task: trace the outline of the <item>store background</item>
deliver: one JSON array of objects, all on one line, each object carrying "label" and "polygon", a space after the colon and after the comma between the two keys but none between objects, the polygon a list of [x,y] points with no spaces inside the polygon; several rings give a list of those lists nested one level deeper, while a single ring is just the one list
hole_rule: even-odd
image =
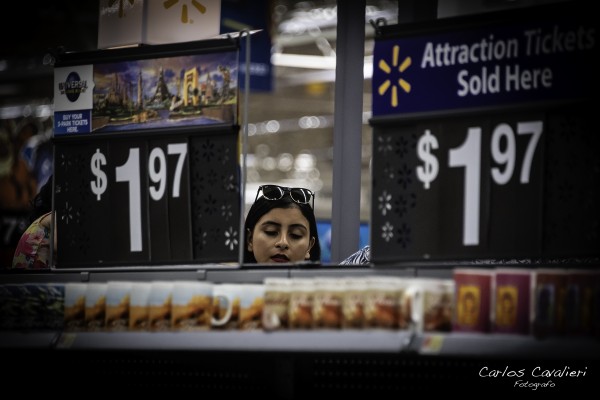
[{"label": "store background", "polygon": [[[335,91],[336,17],[336,0],[304,1],[282,0],[222,0],[221,33],[247,28],[263,30],[252,39],[251,82],[248,107],[248,140],[246,207],[253,201],[258,185],[265,183],[278,183],[283,185],[309,187],[317,193],[315,205],[322,237],[323,262],[329,262],[331,238],[333,171],[333,134]],[[53,74],[52,55],[62,51],[79,52],[98,49],[98,2],[63,1],[48,3],[11,2],[3,6],[3,14],[16,24],[3,24],[0,28],[0,202],[2,244],[0,266],[8,265],[21,232],[26,228],[30,201],[52,171],[51,147],[53,104]],[[368,121],[371,115],[371,70],[374,29],[369,22],[382,18],[391,24],[495,11],[558,2],[528,0],[410,1],[368,0],[366,4],[365,27],[365,61],[364,65],[360,200],[360,231],[359,248],[369,243],[371,133]]]},{"label": "store background", "polygon": [[[568,341],[492,335],[445,337],[444,354],[413,353],[411,349],[434,348],[444,339],[436,335],[415,338],[429,341],[429,348],[405,332],[353,332],[341,336],[336,332],[314,332],[315,336],[299,332],[284,332],[280,335],[249,334],[224,347],[221,334],[207,337],[156,335],[123,336],[65,335],[42,340],[19,333],[3,336],[3,344],[15,351],[4,351],[9,371],[5,387],[23,390],[64,393],[73,388],[113,391],[125,384],[142,392],[168,390],[170,395],[192,389],[196,393],[215,393],[226,389],[238,395],[268,393],[271,398],[304,398],[315,395],[365,395],[415,392],[420,395],[433,388],[455,389],[460,393],[486,394],[511,389],[504,377],[478,379],[477,371],[484,365],[490,369],[529,369],[541,365],[554,369],[571,368],[589,371],[586,379],[561,381],[564,394],[595,387],[599,348],[580,338]],[[291,59],[278,56],[272,67],[271,88],[251,91],[249,107],[250,128],[247,200],[253,201],[257,185],[263,182],[308,186],[317,190],[317,212],[322,228],[323,243],[327,244],[332,198],[333,174],[333,126],[335,71],[331,63],[332,49],[336,50],[334,2],[273,2],[267,7],[273,29],[270,36],[275,54],[315,55],[321,68],[301,68],[283,64]],[[15,2],[3,6],[3,13],[19,22],[19,30],[1,25],[0,70],[0,166],[2,237],[6,239],[10,223],[27,216],[27,202],[48,171],[47,147],[51,133],[53,68],[43,60],[60,45],[71,51],[96,50],[98,14],[96,2],[63,1],[59,4]],[[508,1],[490,0],[468,1],[406,1],[366,2],[379,7],[374,15],[386,14],[389,23],[439,18],[542,4],[550,1]],[[207,271],[163,271],[137,272],[22,274],[38,282],[122,279],[126,280],[177,279],[229,282],[236,279],[260,280],[264,271]],[[372,129],[368,125],[371,106],[371,81],[365,78],[363,88],[361,210],[361,228],[368,227],[370,210],[370,169]],[[319,271],[295,270],[296,276],[304,277],[318,274],[381,273],[371,269],[351,270],[339,268]],[[371,26],[366,21],[365,66],[368,72],[373,35]],[[16,384],[33,365],[40,367],[28,388]],[[258,1],[223,1],[223,7],[257,7]],[[7,169],[9,156],[21,160],[19,174]],[[7,282],[25,279],[18,275],[6,273]],[[415,274],[412,270],[397,269],[392,274]],[[292,274],[289,270],[273,270],[269,274]],[[113,341],[121,343],[125,350],[114,350]],[[558,389],[537,392],[555,394]],[[435,270],[423,269],[435,277]],[[519,394],[530,393],[530,389],[522,389]],[[293,14],[297,7],[308,7]]]}]

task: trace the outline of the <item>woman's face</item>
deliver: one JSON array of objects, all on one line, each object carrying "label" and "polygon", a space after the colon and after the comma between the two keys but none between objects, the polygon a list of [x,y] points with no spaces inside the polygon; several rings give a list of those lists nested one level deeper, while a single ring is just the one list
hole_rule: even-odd
[{"label": "woman's face", "polygon": [[275,208],[270,211],[261,217],[255,226],[247,244],[248,250],[254,254],[257,263],[276,263],[297,262],[310,259],[310,250],[314,244],[315,240],[310,234],[309,222],[298,208],[295,207],[291,208]]}]

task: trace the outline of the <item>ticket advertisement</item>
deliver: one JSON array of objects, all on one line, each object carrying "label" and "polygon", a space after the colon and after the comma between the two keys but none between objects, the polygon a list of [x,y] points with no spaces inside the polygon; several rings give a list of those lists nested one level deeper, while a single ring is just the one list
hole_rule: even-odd
[{"label": "ticket advertisement", "polygon": [[54,136],[118,131],[165,128],[226,123],[234,123],[237,119],[238,51],[223,52],[122,61],[60,67],[55,68],[55,111]]},{"label": "ticket advertisement", "polygon": [[464,17],[436,21],[434,25],[382,26],[374,48],[372,105],[373,149],[373,182],[371,217],[372,257],[376,263],[386,264],[404,260],[472,260],[551,259],[575,257],[597,259],[600,214],[596,206],[600,200],[600,176],[596,160],[600,148],[592,96],[597,87],[597,47],[596,30],[589,16],[582,13],[563,13],[557,8],[548,8],[548,13],[500,13],[493,16]]}]

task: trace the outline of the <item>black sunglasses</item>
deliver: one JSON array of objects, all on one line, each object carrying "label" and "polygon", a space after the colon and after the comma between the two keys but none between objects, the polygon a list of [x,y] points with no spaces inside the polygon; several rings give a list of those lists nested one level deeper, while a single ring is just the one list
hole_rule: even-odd
[{"label": "black sunglasses", "polygon": [[[276,185],[261,185],[258,189],[256,196],[255,201],[257,200],[261,191],[262,191],[264,198],[268,200],[278,200],[282,199],[285,193],[290,193],[289,194],[293,201],[300,204],[310,204],[314,210],[314,199],[315,195],[313,191],[305,188],[296,188],[284,187]],[[310,203],[312,198],[312,204]]]}]

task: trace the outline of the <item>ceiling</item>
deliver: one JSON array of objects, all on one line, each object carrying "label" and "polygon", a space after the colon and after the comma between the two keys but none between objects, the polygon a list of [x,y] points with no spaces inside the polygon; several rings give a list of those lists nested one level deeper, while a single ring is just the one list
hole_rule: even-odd
[{"label": "ceiling", "polygon": [[30,104],[32,102],[51,102],[53,71],[52,65],[44,65],[44,55],[51,51],[56,51],[60,45],[70,51],[82,51],[95,49],[97,45],[98,9],[98,2],[66,0],[58,2],[40,2],[36,3],[17,1],[3,2],[3,14],[15,23],[0,23],[0,36],[2,43],[0,50],[0,107]]},{"label": "ceiling", "polygon": [[[29,102],[33,99],[48,99],[52,97],[51,88],[46,82],[53,77],[53,69],[44,58],[47,53],[63,50],[76,52],[97,49],[99,8],[97,2],[68,0],[57,2],[46,2],[35,4],[13,1],[3,5],[3,14],[13,16],[18,20],[20,28],[15,28],[10,24],[0,24],[0,36],[2,43],[0,50],[0,106],[15,105]],[[337,19],[335,13],[335,0],[302,1],[290,0],[262,1],[271,4],[271,16],[273,24],[272,37],[275,52],[321,55],[331,55],[333,51],[330,41],[334,41]],[[300,81],[315,79],[314,69],[304,74],[281,67],[278,71],[283,79],[282,85],[295,85]],[[223,0],[223,7],[232,6],[245,1]],[[388,9],[396,3],[392,1],[371,1],[368,3],[385,3]],[[333,80],[333,72],[331,68],[326,75],[329,80]]]}]

